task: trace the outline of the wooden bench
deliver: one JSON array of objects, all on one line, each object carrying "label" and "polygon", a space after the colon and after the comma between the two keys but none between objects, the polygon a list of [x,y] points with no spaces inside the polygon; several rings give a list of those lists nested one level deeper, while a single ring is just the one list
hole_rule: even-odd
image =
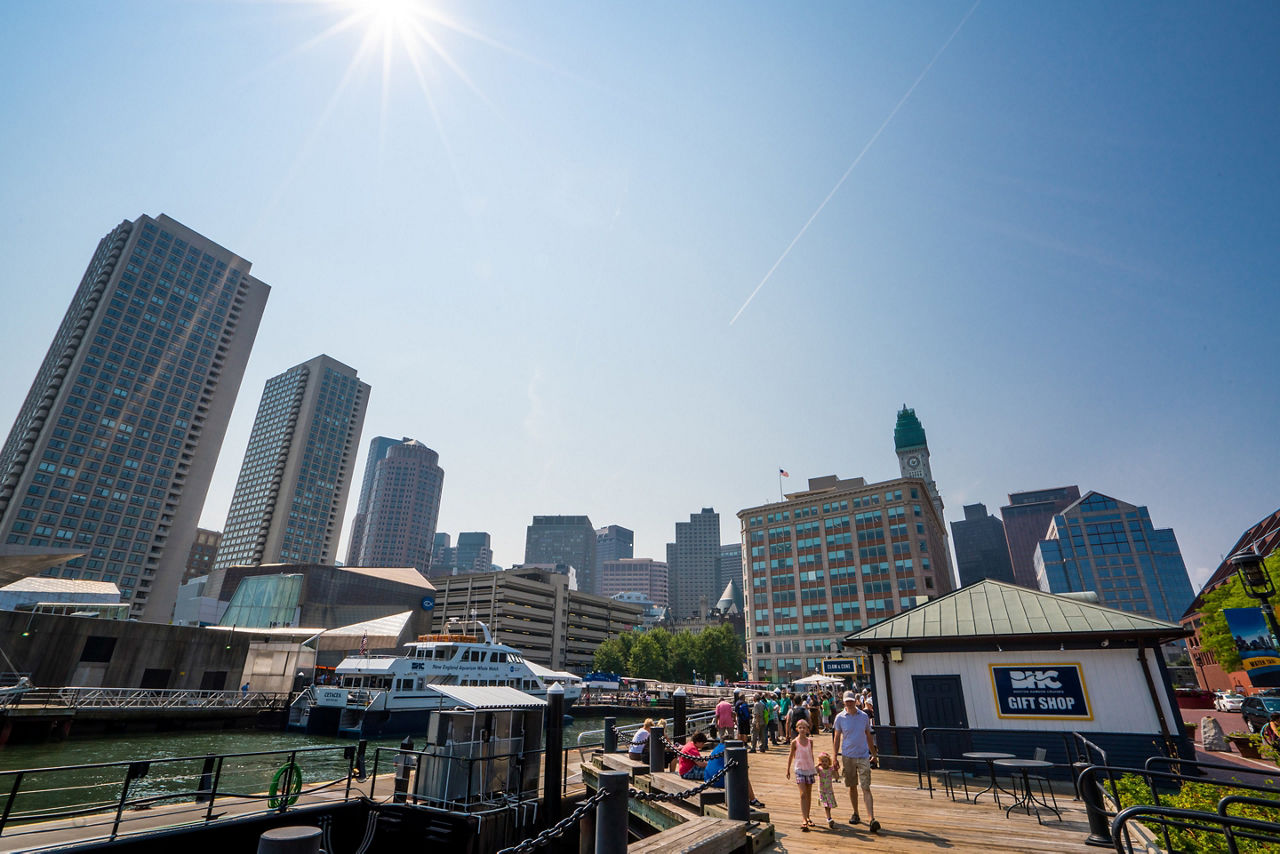
[{"label": "wooden bench", "polygon": [[676,851],[682,854],[733,854],[751,851],[752,845],[744,830],[744,823],[717,818],[695,817],[682,824],[631,844],[628,848],[628,854],[671,854]]}]

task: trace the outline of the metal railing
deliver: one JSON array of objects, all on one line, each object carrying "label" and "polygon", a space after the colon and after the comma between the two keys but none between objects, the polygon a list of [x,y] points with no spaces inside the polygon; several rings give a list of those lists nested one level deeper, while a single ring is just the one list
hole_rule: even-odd
[{"label": "metal railing", "polygon": [[[343,799],[350,797],[358,746],[342,745],[281,750],[60,766],[0,772],[0,798],[4,798],[0,819],[0,836],[33,838],[39,834],[68,828],[70,819],[82,836],[78,842],[109,840],[156,828],[156,814],[147,810],[168,803],[164,816],[170,825],[213,822],[233,806],[240,817],[285,812],[305,796],[342,787]],[[306,787],[300,762],[310,760],[310,773],[323,782]],[[235,791],[237,785],[252,791]]]},{"label": "metal railing", "polygon": [[0,708],[9,709],[17,707],[51,709],[118,708],[169,709],[246,709],[253,710],[283,708],[290,698],[287,693],[166,689],[66,687],[38,689],[0,696]]},{"label": "metal railing", "polygon": [[[1230,798],[1224,798],[1215,813],[1151,805],[1140,805],[1125,809],[1116,816],[1111,829],[1114,847],[1119,854],[1132,854],[1152,850],[1145,833],[1131,828],[1130,823],[1137,822],[1159,828],[1166,841],[1166,850],[1172,850],[1169,840],[1170,830],[1191,831],[1198,839],[1195,850],[1210,850],[1206,838],[1220,837],[1228,854],[1238,854],[1241,840],[1265,844],[1268,850],[1275,850],[1269,846],[1280,846],[1280,823],[1227,815],[1224,811]],[[1139,842],[1135,847],[1133,836],[1139,836]],[[1260,847],[1252,850],[1265,850]]]},{"label": "metal railing", "polygon": [[[705,728],[715,720],[715,711],[711,710],[687,714],[686,719],[686,732],[690,733]],[[603,746],[605,729],[601,728],[581,731],[577,737],[576,747],[583,749]],[[619,725],[614,728],[618,735],[620,745],[634,736],[635,732],[642,728],[643,722],[630,723],[632,724]]]}]

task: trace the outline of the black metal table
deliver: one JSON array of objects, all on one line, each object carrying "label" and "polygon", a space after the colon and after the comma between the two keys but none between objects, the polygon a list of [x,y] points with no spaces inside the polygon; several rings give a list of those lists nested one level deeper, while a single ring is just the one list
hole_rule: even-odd
[{"label": "black metal table", "polygon": [[1053,767],[1053,763],[1041,759],[996,759],[993,764],[1008,769],[1013,773],[1020,773],[1021,777],[1022,791],[1015,794],[1015,802],[1005,810],[1007,817],[1013,809],[1021,807],[1029,815],[1034,809],[1039,823],[1043,823],[1040,815],[1041,809],[1053,812],[1061,821],[1061,814],[1057,808],[1047,803],[1043,798],[1037,798],[1030,785],[1029,771],[1049,768]]},{"label": "black metal table", "polygon": [[995,760],[1008,759],[1015,759],[1016,755],[999,752],[966,752],[961,755],[965,759],[980,761],[985,761],[988,767],[990,781],[988,786],[973,796],[973,801],[975,805],[981,795],[990,792],[996,804],[1000,805],[999,793],[1003,791],[1011,796],[1016,794],[1004,789],[998,785],[994,766]]}]

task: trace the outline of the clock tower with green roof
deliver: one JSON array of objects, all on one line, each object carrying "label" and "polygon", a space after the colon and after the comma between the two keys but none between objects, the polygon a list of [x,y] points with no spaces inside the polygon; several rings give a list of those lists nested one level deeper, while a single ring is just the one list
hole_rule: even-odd
[{"label": "clock tower with green roof", "polygon": [[929,452],[924,428],[913,410],[904,405],[898,413],[894,431],[895,449],[899,460],[901,476],[922,479],[925,483],[938,515],[939,519],[943,519],[943,503],[932,476],[929,459]]}]

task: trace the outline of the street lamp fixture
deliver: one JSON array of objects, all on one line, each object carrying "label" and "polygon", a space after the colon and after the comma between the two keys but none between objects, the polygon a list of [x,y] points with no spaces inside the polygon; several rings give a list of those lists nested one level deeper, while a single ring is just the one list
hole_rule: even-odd
[{"label": "street lamp fixture", "polygon": [[1276,594],[1276,588],[1265,566],[1265,557],[1251,547],[1228,558],[1241,580],[1245,592],[1249,597],[1259,601],[1270,632],[1276,641],[1280,643],[1280,631],[1277,627],[1274,612],[1269,600]]}]

